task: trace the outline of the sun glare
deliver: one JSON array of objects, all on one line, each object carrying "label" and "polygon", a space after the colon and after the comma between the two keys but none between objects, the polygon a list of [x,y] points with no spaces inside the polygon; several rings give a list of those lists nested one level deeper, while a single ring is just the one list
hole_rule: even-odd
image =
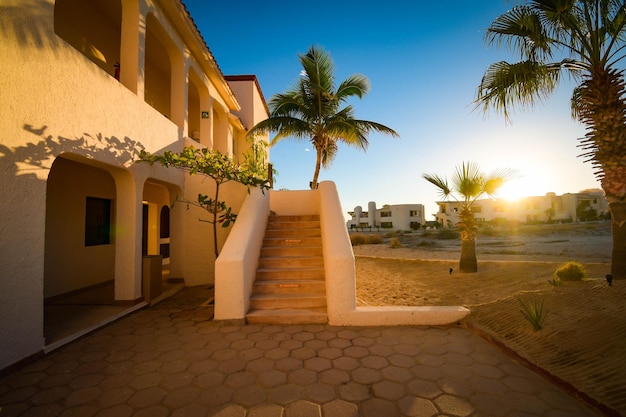
[{"label": "sun glare", "polygon": [[506,182],[498,191],[496,197],[500,199],[503,199],[511,201],[518,201],[526,197],[537,195],[537,193],[533,191],[533,187],[523,181],[519,180],[513,180],[509,182]]}]

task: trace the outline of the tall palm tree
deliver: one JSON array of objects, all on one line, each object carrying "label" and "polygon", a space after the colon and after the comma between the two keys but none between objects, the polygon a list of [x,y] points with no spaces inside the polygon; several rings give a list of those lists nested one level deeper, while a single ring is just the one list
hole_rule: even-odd
[{"label": "tall palm tree", "polygon": [[340,142],[366,150],[368,146],[368,134],[374,131],[398,137],[395,131],[381,124],[370,121],[355,119],[353,106],[349,105],[341,107],[346,101],[355,96],[361,99],[369,90],[369,80],[363,75],[352,75],[335,87],[334,65],[329,53],[319,46],[311,46],[305,54],[299,54],[299,59],[303,69],[301,76],[293,88],[283,93],[274,95],[269,102],[270,114],[269,118],[257,124],[249,131],[248,137],[273,131],[278,133],[271,141],[271,146],[284,138],[309,139],[316,151],[316,164],[313,178],[310,185],[312,189],[317,188],[320,167],[328,167],[332,162],[338,150],[338,143]]},{"label": "tall palm tree", "polygon": [[494,20],[487,32],[485,40],[488,45],[505,45],[521,57],[518,63],[498,62],[488,67],[478,88],[476,104],[486,111],[490,108],[500,110],[508,118],[510,108],[515,105],[530,106],[546,97],[556,89],[563,76],[567,75],[578,82],[572,96],[572,116],[587,126],[585,137],[579,139],[587,162],[591,162],[601,183],[611,212],[613,241],[611,273],[616,278],[626,278],[626,93],[623,64],[626,53],[626,0],[535,0],[515,7]]},{"label": "tall palm tree", "polygon": [[473,210],[474,203],[481,197],[486,195],[493,197],[499,188],[515,173],[511,170],[501,170],[488,174],[483,173],[477,163],[471,162],[463,162],[461,166],[456,168],[449,184],[447,179],[434,174],[424,174],[423,178],[438,188],[441,196],[446,201],[454,200],[459,203],[459,221],[456,226],[460,234],[461,246],[461,254],[459,268],[461,272],[477,272],[477,263],[475,245],[478,232]]}]

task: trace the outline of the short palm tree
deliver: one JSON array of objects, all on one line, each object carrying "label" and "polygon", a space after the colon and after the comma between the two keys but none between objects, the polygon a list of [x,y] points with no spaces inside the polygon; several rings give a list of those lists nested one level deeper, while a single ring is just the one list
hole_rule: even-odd
[{"label": "short palm tree", "polygon": [[461,272],[477,272],[477,262],[475,246],[478,230],[473,210],[474,203],[481,197],[486,196],[493,197],[497,191],[515,172],[508,170],[502,170],[487,174],[483,173],[477,163],[471,162],[463,162],[461,166],[457,166],[449,184],[447,179],[434,174],[424,174],[423,178],[438,188],[442,198],[446,201],[455,200],[459,205],[459,220],[456,226],[460,234],[461,246],[461,254],[459,268]]},{"label": "short palm tree", "polygon": [[320,47],[311,46],[306,54],[300,54],[299,59],[303,69],[301,76],[293,88],[283,93],[274,95],[269,102],[270,114],[269,118],[257,124],[249,131],[248,136],[254,136],[272,131],[278,134],[271,140],[271,146],[284,138],[305,139],[310,140],[316,152],[316,166],[310,186],[313,189],[317,188],[320,167],[329,167],[337,152],[339,142],[366,150],[368,146],[368,134],[374,131],[398,137],[395,131],[381,124],[370,121],[355,119],[352,105],[342,106],[346,101],[355,96],[361,98],[369,91],[369,81],[364,75],[352,75],[335,87],[334,65],[329,53]]},{"label": "short palm tree", "polygon": [[486,110],[493,108],[502,111],[507,119],[512,105],[531,106],[554,91],[566,74],[577,82],[572,98],[572,116],[587,126],[587,134],[580,139],[586,161],[593,164],[607,199],[612,218],[613,243],[611,273],[616,278],[626,278],[626,94],[624,70],[620,68],[626,55],[626,0],[534,0],[515,7],[496,19],[488,29],[485,40],[488,45],[505,45],[521,57],[518,63],[498,62],[488,66],[478,90],[476,104]]}]

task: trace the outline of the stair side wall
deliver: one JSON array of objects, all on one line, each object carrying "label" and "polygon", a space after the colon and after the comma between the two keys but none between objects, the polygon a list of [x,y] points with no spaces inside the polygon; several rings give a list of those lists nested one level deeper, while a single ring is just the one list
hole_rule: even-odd
[{"label": "stair side wall", "polygon": [[330,181],[324,181],[319,184],[320,200],[320,224],[322,232],[322,241],[326,282],[327,310],[330,324],[346,324],[350,322],[348,318],[356,309],[356,283],[355,260],[348,232],[346,227],[338,192],[335,183]]},{"label": "stair side wall", "polygon": [[270,209],[270,196],[268,191],[263,192],[259,189],[253,188],[245,199],[231,232],[215,264],[215,311],[214,316],[216,320],[243,320],[250,306],[250,298],[253,286]]}]

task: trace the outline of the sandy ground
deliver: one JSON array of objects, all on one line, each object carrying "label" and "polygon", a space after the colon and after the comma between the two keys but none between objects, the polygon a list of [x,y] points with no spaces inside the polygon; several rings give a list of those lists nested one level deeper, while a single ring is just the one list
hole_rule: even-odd
[{"label": "sandy ground", "polygon": [[[459,239],[440,239],[436,232],[407,233],[396,237],[404,247],[391,249],[388,237],[380,244],[355,246],[357,277],[357,300],[359,305],[462,305],[471,309],[471,315],[463,323],[545,374],[610,415],[626,415],[626,281],[616,281],[609,287],[604,276],[610,272],[611,235],[609,222],[596,222],[584,224],[527,226],[504,230],[488,230],[477,242],[478,273],[460,273],[456,271],[460,252]],[[556,288],[548,282],[557,267],[566,261],[577,261],[585,266],[588,278],[577,282],[566,282]],[[543,328],[536,332],[520,312],[520,299],[529,304],[542,303],[546,312]]]}]

